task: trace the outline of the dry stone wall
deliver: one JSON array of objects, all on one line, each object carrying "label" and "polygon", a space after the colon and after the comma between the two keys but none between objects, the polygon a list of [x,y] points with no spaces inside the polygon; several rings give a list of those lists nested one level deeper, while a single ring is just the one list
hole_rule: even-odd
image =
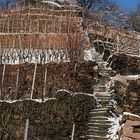
[{"label": "dry stone wall", "polygon": [[[0,81],[4,81],[0,83],[1,87],[1,99],[4,100],[13,100],[17,99],[19,100],[23,99],[30,98],[33,83],[33,79],[34,73],[35,75],[35,79],[34,83],[33,96],[34,99],[42,99],[46,97],[53,97],[55,92],[60,89],[64,89],[69,90],[75,92],[83,92],[91,94],[93,93],[93,88],[92,88],[96,83],[96,81],[98,77],[98,68],[96,63],[92,61],[84,61],[82,62],[73,62],[59,63],[61,64],[56,63],[40,64],[37,65],[36,74],[35,74],[35,64],[31,64],[11,65],[0,65]],[[45,80],[45,72],[46,74],[46,83]]]},{"label": "dry stone wall", "polygon": [[114,87],[115,91],[114,97],[118,104],[118,108],[119,112],[125,112],[125,111],[140,115],[140,79],[135,80],[131,80],[127,79],[129,80],[119,79],[121,80],[116,80],[115,83]]},{"label": "dry stone wall", "polygon": [[111,69],[112,67],[112,70],[116,71],[116,72],[121,74],[122,75],[128,75],[139,74],[140,72],[140,58],[136,56],[134,56],[123,54],[116,54],[112,56],[108,61],[108,64],[109,62]]},{"label": "dry stone wall", "polygon": [[75,140],[79,140],[81,136],[85,137],[86,131],[86,125],[88,117],[88,113],[90,109],[98,107],[97,106],[96,101],[93,96],[90,95],[90,96],[83,93],[73,93],[66,91],[61,90],[61,91],[56,92],[54,98],[46,99],[43,103],[38,100],[28,100],[16,101],[11,103],[6,101],[0,102],[0,139],[3,140],[19,140],[23,139],[25,130],[25,121],[28,117],[29,121],[29,125],[28,138],[30,140],[36,139],[41,140],[45,139],[56,140],[69,140],[71,135],[72,127],[72,126],[74,122],[76,126],[75,135]]},{"label": "dry stone wall", "polygon": [[121,140],[140,140],[140,117],[132,114],[125,114],[122,119],[123,127],[122,125],[121,132]]}]

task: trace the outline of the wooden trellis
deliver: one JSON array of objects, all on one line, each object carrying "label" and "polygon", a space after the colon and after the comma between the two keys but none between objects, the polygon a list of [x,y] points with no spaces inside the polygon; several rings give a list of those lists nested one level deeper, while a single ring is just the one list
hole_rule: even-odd
[{"label": "wooden trellis", "polygon": [[[109,27],[107,27],[99,25],[92,25],[87,28],[89,29],[87,29],[90,34],[95,34],[93,35],[99,37],[100,35],[100,38],[104,38],[103,40],[101,39],[105,44],[108,43],[111,45],[112,44],[112,48],[110,48],[110,50],[114,50],[113,52],[125,53],[126,54],[138,55],[140,54],[139,50],[140,40],[140,34],[135,32],[130,32],[126,31],[113,28]],[[106,41],[108,40],[113,40],[113,44],[112,43],[112,41]],[[116,45],[114,45],[115,42]],[[95,40],[97,41],[96,38]],[[115,47],[117,48],[114,48]]]},{"label": "wooden trellis", "polygon": [[52,6],[48,7],[41,6],[41,7],[37,6],[33,7],[24,6],[20,8],[13,8],[8,11],[5,11],[0,14],[0,32],[1,32],[0,36],[1,52],[2,52],[1,59],[1,63],[7,63],[5,64],[13,63],[11,64],[18,63],[32,62],[39,63],[44,63],[52,61],[57,61],[57,62],[82,60],[83,58],[84,49],[89,48],[90,44],[83,30],[79,16],[80,9],[76,9],[76,7],[71,6],[61,7],[57,8]]}]

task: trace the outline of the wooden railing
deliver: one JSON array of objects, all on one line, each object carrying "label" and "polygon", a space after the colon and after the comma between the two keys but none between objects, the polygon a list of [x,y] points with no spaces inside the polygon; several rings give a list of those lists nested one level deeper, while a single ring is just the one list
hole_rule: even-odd
[{"label": "wooden railing", "polygon": [[101,38],[106,38],[106,40],[110,40],[110,39],[112,40],[113,39],[116,44],[116,50],[117,50],[116,52],[122,53],[135,55],[139,55],[140,53],[139,49],[140,43],[140,33],[129,31],[122,30],[111,27],[109,27],[98,25],[93,24],[93,25],[88,26],[87,30],[89,34],[93,34],[101,40]]}]

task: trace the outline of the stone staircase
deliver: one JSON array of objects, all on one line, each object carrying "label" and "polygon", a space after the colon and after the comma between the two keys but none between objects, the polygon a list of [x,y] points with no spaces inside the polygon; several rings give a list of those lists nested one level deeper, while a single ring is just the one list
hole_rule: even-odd
[{"label": "stone staircase", "polygon": [[96,60],[99,64],[99,71],[103,78],[100,78],[98,82],[95,86],[94,89],[94,93],[93,93],[95,97],[98,101],[99,105],[99,108],[97,109],[92,109],[89,114],[89,118],[87,126],[87,140],[111,140],[109,132],[110,129],[113,125],[113,121],[110,120],[109,117],[113,117],[115,115],[113,112],[115,109],[114,104],[114,100],[113,102],[112,97],[110,89],[106,85],[109,81],[110,78],[109,74],[111,70],[105,67],[105,63],[101,57],[99,57],[98,60]]}]

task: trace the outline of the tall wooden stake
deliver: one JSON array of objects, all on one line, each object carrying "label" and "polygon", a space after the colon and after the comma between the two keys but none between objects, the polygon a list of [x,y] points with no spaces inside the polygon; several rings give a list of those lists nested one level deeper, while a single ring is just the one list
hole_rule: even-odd
[{"label": "tall wooden stake", "polygon": [[73,124],[72,132],[71,139],[72,140],[74,140],[75,126],[75,124]]},{"label": "tall wooden stake", "polygon": [[26,119],[25,126],[24,136],[24,140],[27,140],[28,133],[29,125],[29,119]]},{"label": "tall wooden stake", "polygon": [[37,63],[35,63],[35,67],[34,71],[33,80],[31,91],[31,100],[33,98],[33,94],[35,82],[36,74],[37,67]]},{"label": "tall wooden stake", "polygon": [[47,75],[47,66],[45,70],[44,85],[43,97],[43,101],[46,95],[46,87]]}]

